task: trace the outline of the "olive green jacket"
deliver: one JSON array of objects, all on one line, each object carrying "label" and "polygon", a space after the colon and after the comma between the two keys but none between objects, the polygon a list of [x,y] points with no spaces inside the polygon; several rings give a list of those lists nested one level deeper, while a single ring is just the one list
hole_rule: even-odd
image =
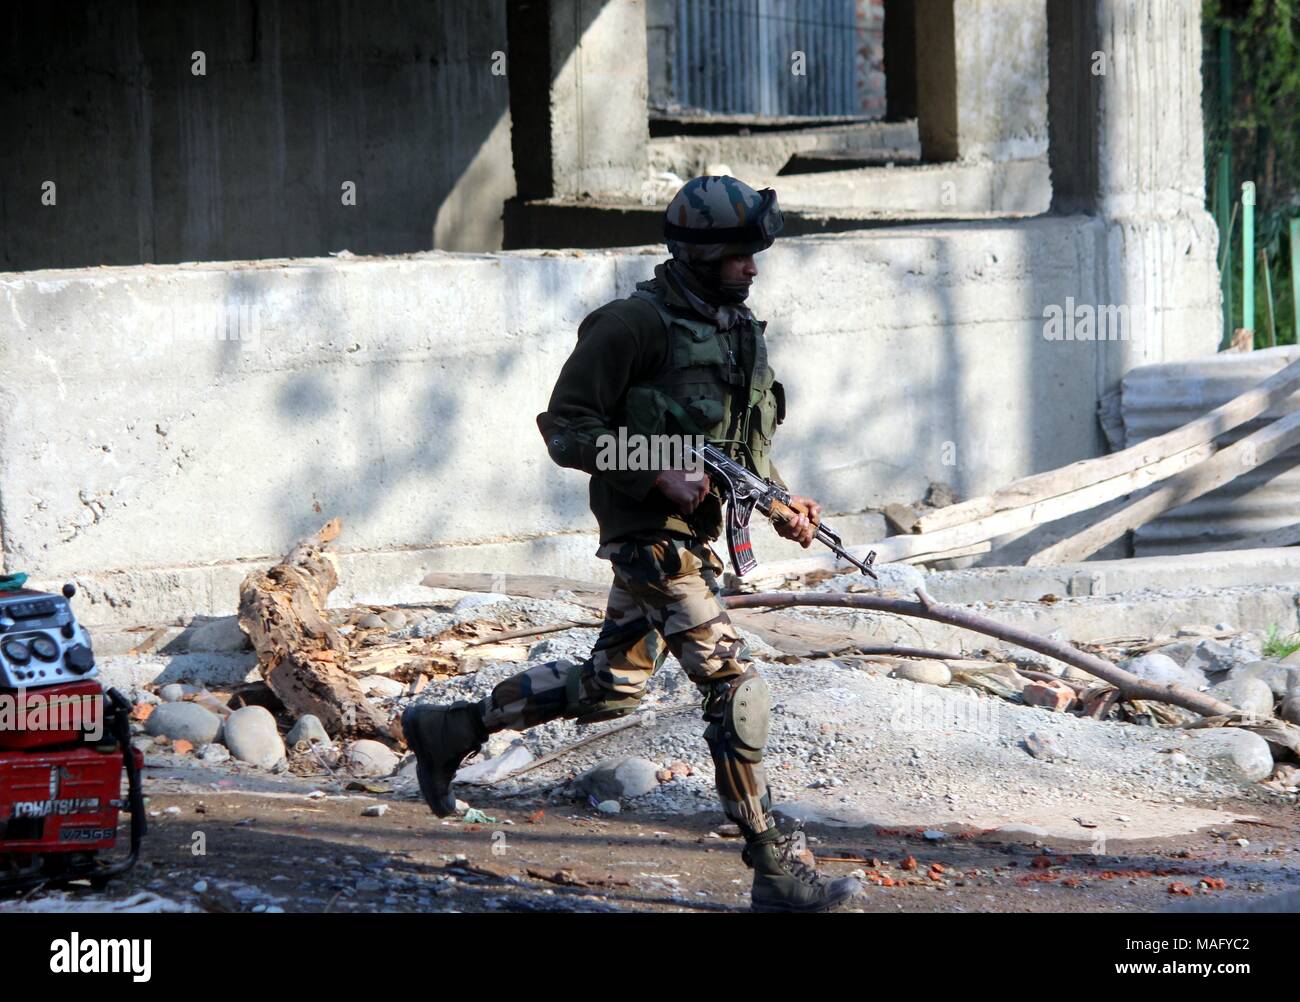
[{"label": "olive green jacket", "polygon": [[[722,528],[721,502],[711,493],[688,519],[655,486],[658,469],[601,469],[598,463],[601,436],[617,436],[630,387],[650,381],[664,368],[668,350],[668,332],[654,305],[633,296],[609,302],[589,314],[578,328],[578,343],[560,371],[546,411],[537,416],[537,423],[555,463],[590,474],[589,503],[599,525],[601,544],[627,537],[665,531],[715,540]],[[701,319],[670,288],[667,292],[667,305],[693,319]],[[768,471],[772,480],[785,487],[774,465]]]}]

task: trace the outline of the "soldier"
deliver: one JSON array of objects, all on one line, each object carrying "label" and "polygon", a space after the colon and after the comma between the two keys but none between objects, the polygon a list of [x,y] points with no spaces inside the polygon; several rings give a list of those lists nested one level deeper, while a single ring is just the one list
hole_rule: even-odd
[{"label": "soldier", "polygon": [[[611,562],[614,575],[602,631],[585,662],[549,661],[503,681],[479,704],[411,705],[402,716],[403,730],[415,755],[421,791],[434,813],[444,817],[455,809],[450,783],[461,763],[495,730],[527,728],[562,716],[585,725],[633,713],[651,676],[671,651],[703,695],[702,709],[722,807],[747,840],[741,857],[754,871],[751,901],[757,911],[823,911],[843,902],[860,888],[853,878],[831,880],[797,859],[795,839],[780,832],[772,817],[762,754],[768,731],[770,693],[718,597],[723,564],[708,544],[722,531],[721,503],[702,470],[640,469],[608,461],[608,444],[620,436],[702,435],[759,474],[784,485],[769,458],[773,434],[785,415],[784,393],[767,363],[764,327],[743,304],[757,271],[753,255],[771,246],[782,224],[774,190],[758,192],[733,177],[704,176],[689,181],[668,206],[663,229],[671,256],[628,298],[607,303],[586,317],[538,424],[554,462],[592,474],[588,496],[601,533],[598,556]],[[796,517],[774,526],[779,534],[809,547],[821,509],[811,498],[793,496]]]}]

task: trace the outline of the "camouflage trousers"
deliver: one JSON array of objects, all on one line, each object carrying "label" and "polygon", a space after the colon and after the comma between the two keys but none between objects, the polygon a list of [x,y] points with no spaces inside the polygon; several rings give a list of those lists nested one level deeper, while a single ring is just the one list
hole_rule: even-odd
[{"label": "camouflage trousers", "polygon": [[671,651],[702,694],[706,737],[714,763],[717,789],[725,814],[749,836],[770,827],[770,795],[760,750],[737,748],[727,737],[723,719],[732,688],[757,676],[748,651],[718,598],[722,562],[705,541],[660,536],[605,545],[596,554],[611,561],[614,575],[602,629],[589,657],[580,666],[564,660],[543,663],[500,682],[480,705],[488,730],[523,729],[560,717],[575,718],[580,725],[632,713],[644,693],[649,680]]}]

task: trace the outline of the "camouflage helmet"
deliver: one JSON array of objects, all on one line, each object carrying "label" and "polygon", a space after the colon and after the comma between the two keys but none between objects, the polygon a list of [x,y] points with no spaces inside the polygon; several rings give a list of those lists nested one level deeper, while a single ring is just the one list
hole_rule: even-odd
[{"label": "camouflage helmet", "polygon": [[760,192],[732,176],[701,176],[688,181],[673,198],[665,212],[664,233],[670,254],[684,261],[713,261],[728,255],[757,253],[770,247],[782,228],[782,218],[775,191],[769,188]]}]

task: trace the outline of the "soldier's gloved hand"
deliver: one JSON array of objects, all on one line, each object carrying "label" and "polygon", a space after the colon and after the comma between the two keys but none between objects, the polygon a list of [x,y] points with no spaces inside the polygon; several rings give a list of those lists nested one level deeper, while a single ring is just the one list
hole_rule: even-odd
[{"label": "soldier's gloved hand", "polygon": [[710,487],[710,481],[707,475],[700,471],[666,470],[660,473],[655,483],[660,492],[683,511],[688,514],[693,512],[708,494]]},{"label": "soldier's gloved hand", "polygon": [[800,543],[804,548],[808,548],[816,537],[816,527],[820,520],[821,506],[812,499],[804,496],[792,495],[788,505],[797,513],[784,521],[774,522],[774,528],[780,536]]}]

